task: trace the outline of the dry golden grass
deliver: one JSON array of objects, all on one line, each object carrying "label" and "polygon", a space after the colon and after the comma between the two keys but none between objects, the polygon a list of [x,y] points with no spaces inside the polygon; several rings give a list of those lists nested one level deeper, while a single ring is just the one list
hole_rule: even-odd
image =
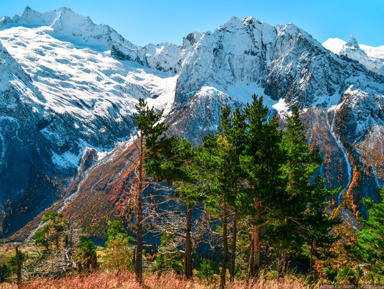
[{"label": "dry golden grass", "polygon": [[[210,289],[218,288],[218,284],[209,284],[203,281],[197,279],[187,280],[174,275],[164,275],[159,278],[154,275],[146,275],[144,279],[146,283],[142,286],[135,282],[135,276],[131,273],[124,273],[117,276],[113,273],[102,272],[83,276],[69,277],[57,280],[37,279],[21,287],[24,289],[52,289],[56,288],[83,289],[116,289],[120,288],[129,289],[138,288],[175,289],[201,289],[205,288]],[[310,288],[306,286],[299,280],[292,278],[285,278],[279,281],[277,280],[260,280],[253,284],[248,286],[243,282],[236,282],[232,284],[228,284],[226,288],[231,289],[294,289]],[[4,283],[0,285],[0,289],[16,289],[18,286],[7,283]]]}]

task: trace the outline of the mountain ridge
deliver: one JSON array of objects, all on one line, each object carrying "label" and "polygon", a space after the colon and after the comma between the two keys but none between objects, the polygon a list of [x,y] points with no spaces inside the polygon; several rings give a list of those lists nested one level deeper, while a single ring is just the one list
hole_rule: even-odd
[{"label": "mountain ridge", "polygon": [[[134,45],[108,26],[94,24],[90,19],[65,8],[45,13],[47,19],[40,19],[42,14],[29,8],[19,17],[0,19],[0,53],[7,55],[0,64],[0,72],[5,74],[5,89],[0,94],[5,107],[0,109],[2,158],[8,161],[0,163],[0,183],[10,183],[6,189],[0,187],[1,208],[4,216],[3,225],[5,236],[14,233],[43,210],[64,199],[70,201],[64,211],[71,211],[70,203],[96,196],[104,202],[110,202],[110,195],[102,197],[102,189],[112,193],[119,182],[115,175],[117,166],[123,171],[130,169],[118,159],[133,152],[125,143],[134,135],[135,125],[130,117],[134,112],[139,96],[158,109],[165,109],[165,119],[170,126],[169,133],[199,143],[205,134],[216,132],[221,106],[241,107],[250,100],[253,93],[264,95],[264,102],[271,110],[271,114],[278,114],[284,127],[284,116],[293,104],[299,106],[307,137],[312,146],[319,148],[325,163],[321,169],[329,187],[341,187],[340,202],[350,193],[357,201],[364,196],[377,197],[377,189],[384,179],[381,164],[371,156],[379,150],[384,159],[384,150],[378,141],[384,132],[384,77],[348,55],[337,55],[328,50],[308,33],[293,24],[273,26],[251,17],[240,19],[235,16],[212,32],[193,32],[184,37],[182,46],[166,43],[141,47]],[[25,112],[16,122],[5,120],[15,112],[5,105],[15,105],[10,102],[12,94]],[[91,165],[85,170],[78,171],[79,166],[89,157],[89,149],[93,149]],[[18,172],[17,165],[30,173],[19,176],[19,182],[10,174]],[[25,25],[25,18],[36,25],[37,19],[45,25],[29,27]],[[355,170],[361,174],[360,183],[353,182]],[[76,25],[67,27],[66,21],[74,17]],[[113,208],[112,203],[104,203],[104,208]],[[81,184],[87,184],[96,190],[89,190]],[[102,184],[96,183],[101,179],[110,181]],[[19,124],[20,133],[14,136]],[[9,171],[7,179],[1,175]],[[90,172],[97,172],[97,177]]]}]

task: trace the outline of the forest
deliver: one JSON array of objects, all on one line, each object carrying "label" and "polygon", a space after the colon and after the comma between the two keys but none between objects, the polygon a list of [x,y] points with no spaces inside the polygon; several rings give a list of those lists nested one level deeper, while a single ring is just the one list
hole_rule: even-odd
[{"label": "forest", "polygon": [[[270,114],[261,97],[254,95],[253,101],[242,108],[223,107],[216,133],[206,135],[199,145],[167,134],[168,125],[163,121],[163,112],[150,107],[140,98],[134,118],[138,134],[133,143],[136,150],[129,173],[121,172],[127,177],[120,191],[118,215],[124,215],[125,223],[116,218],[108,221],[108,238],[102,246],[96,246],[75,222],[60,212],[47,211],[42,219],[42,225],[34,234],[31,242],[22,244],[2,244],[0,251],[0,280],[8,288],[67,288],[177,288],[320,288],[324,286],[352,285],[357,287],[363,284],[384,285],[384,204],[366,198],[358,208],[342,188],[329,189],[322,174],[323,161],[315,147],[308,145],[297,107],[293,107],[284,120]],[[366,213],[360,213],[359,208],[365,208]],[[384,189],[379,193],[384,199]],[[111,280],[121,280],[110,285]]]}]

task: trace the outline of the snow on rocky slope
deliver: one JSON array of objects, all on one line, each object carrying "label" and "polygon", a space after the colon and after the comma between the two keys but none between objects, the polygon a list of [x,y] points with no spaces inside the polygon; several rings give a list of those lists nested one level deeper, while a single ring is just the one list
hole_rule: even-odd
[{"label": "snow on rocky slope", "polygon": [[376,47],[372,47],[365,45],[359,45],[355,38],[352,35],[348,43],[340,39],[336,38],[331,38],[324,42],[323,46],[327,49],[338,55],[344,56],[348,58],[356,61],[364,65],[368,69],[377,73],[384,75],[384,46]]},{"label": "snow on rocky slope", "polygon": [[[174,45],[167,44],[139,49],[128,42],[107,26],[96,25],[88,18],[78,15],[66,8],[46,13],[40,13],[27,8],[21,15],[10,18],[5,17],[0,22],[1,59],[0,66],[0,96],[2,100],[0,104],[0,198],[1,208],[16,212],[15,208],[25,208],[18,213],[33,215],[55,199],[56,176],[70,177],[75,173],[86,146],[96,148],[100,151],[111,150],[116,142],[129,139],[134,131],[134,123],[130,117],[134,112],[139,97],[147,99],[148,103],[168,112],[171,108],[173,102],[177,76],[174,72],[176,63],[167,60],[172,53],[179,53]],[[142,59],[135,62],[131,61],[127,56],[122,60],[112,56],[112,45],[119,46],[121,51],[129,52],[132,59],[139,53]],[[35,184],[36,174],[44,178],[45,185]],[[45,189],[40,193],[32,192],[29,188],[34,185]],[[38,199],[35,208],[26,204],[33,198]],[[157,64],[159,59],[164,59],[162,67]],[[144,66],[140,63],[147,59],[149,63]],[[47,201],[45,205],[39,206],[43,199]]]},{"label": "snow on rocky slope", "polygon": [[[124,153],[124,144],[105,156],[101,162],[94,158],[96,165],[87,167],[90,173],[82,171],[73,181],[77,184],[90,184],[86,187],[72,184],[69,179],[75,175],[86,147],[96,148],[99,152],[111,150],[118,141],[128,140],[135,130],[130,115],[134,113],[138,98],[142,97],[159,109],[164,109],[171,133],[199,143],[203,134],[216,131],[221,107],[227,105],[238,107],[251,100],[251,94],[264,95],[264,103],[277,113],[284,115],[294,103],[300,107],[309,142],[320,150],[326,161],[322,169],[330,187],[343,187],[339,198],[348,191],[363,195],[373,195],[384,178],[380,173],[380,166],[374,163],[371,156],[376,148],[371,142],[377,142],[383,133],[384,77],[380,74],[379,63],[371,60],[372,54],[379,55],[378,49],[365,53],[353,39],[337,51],[324,47],[310,35],[293,24],[272,26],[251,17],[243,19],[234,17],[212,32],[187,34],[181,47],[168,43],[139,47],[129,42],[108,26],[94,24],[89,18],[81,16],[66,8],[41,14],[27,7],[20,16],[0,19],[1,63],[0,97],[5,100],[0,104],[0,173],[0,183],[5,183],[4,174],[8,174],[7,182],[11,184],[8,188],[0,187],[0,199],[7,214],[4,220],[5,234],[14,232],[40,211],[59,199],[64,190],[57,190],[58,183],[68,184],[67,194],[73,192],[80,196],[94,194],[95,180],[116,179],[105,166],[118,161]],[[355,170],[361,173],[362,183],[353,190]],[[32,182],[35,175],[46,176],[36,184]],[[26,204],[34,199],[35,209],[26,209]],[[40,194],[30,190],[31,185],[42,188]],[[28,174],[17,173],[19,166],[24,166]],[[56,180],[57,176],[65,176],[66,180]],[[5,202],[8,198],[14,203]]]}]

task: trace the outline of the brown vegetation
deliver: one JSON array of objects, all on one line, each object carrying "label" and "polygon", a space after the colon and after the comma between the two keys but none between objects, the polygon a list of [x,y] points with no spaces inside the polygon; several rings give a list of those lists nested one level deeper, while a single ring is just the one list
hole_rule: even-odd
[{"label": "brown vegetation", "polygon": [[[96,273],[84,276],[69,277],[57,280],[37,279],[21,287],[24,289],[47,289],[60,288],[83,289],[113,289],[122,288],[126,289],[133,288],[145,288],[168,289],[190,289],[217,288],[218,284],[208,284],[207,282],[196,279],[187,280],[173,275],[163,275],[159,277],[152,275],[145,276],[144,280],[144,285],[139,285],[135,280],[135,275],[132,273],[125,273],[117,275],[114,273],[104,273]],[[231,289],[239,289],[243,288],[252,289],[290,289],[313,288],[317,288],[306,286],[300,279],[290,278],[287,277],[279,280],[265,280],[261,278],[255,283],[248,286],[243,282],[236,282],[228,284],[226,288]],[[18,286],[7,283],[2,283],[0,288],[5,289],[13,289]]]}]

